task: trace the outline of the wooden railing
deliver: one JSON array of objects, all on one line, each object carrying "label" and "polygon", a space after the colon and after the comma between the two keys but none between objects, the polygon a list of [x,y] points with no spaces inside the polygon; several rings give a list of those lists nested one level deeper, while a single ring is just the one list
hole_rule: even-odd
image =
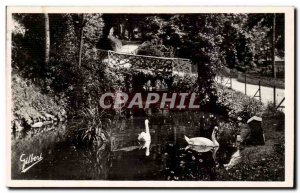
[{"label": "wooden railing", "polygon": [[169,74],[174,72],[181,73],[191,73],[191,65],[192,65],[189,59],[179,58],[175,58],[161,57],[141,55],[130,54],[104,50],[99,50],[101,57],[102,57],[108,56],[104,59],[106,59],[110,66],[117,67],[126,67],[131,68],[148,70],[153,72],[154,73],[165,73]]}]

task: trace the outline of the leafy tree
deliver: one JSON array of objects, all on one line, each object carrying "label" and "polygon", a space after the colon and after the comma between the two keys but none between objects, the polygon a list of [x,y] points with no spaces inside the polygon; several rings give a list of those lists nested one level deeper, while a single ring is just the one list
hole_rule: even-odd
[{"label": "leafy tree", "polygon": [[[263,28],[264,28],[264,32],[263,37],[267,38],[270,43],[265,46],[271,51],[270,45],[273,37],[273,30],[272,32],[274,15],[276,16],[275,23],[276,21],[275,30],[275,43],[274,43],[276,51],[276,55],[283,57],[284,55],[284,14],[280,13],[272,14],[273,13],[270,13],[266,14],[248,14],[249,20],[248,18],[246,28],[250,31],[253,29],[257,29],[258,27]],[[258,43],[260,42],[255,42]]]},{"label": "leafy tree", "polygon": [[221,33],[223,22],[222,24],[223,15],[205,14],[198,14],[196,15],[190,14],[173,15],[169,20],[164,20],[156,16],[147,19],[153,24],[149,26],[154,29],[154,34],[148,33],[147,37],[161,39],[164,45],[170,46],[174,48],[176,57],[188,58],[198,66],[198,76],[199,92],[203,99],[208,98],[208,93],[212,93],[214,89],[212,84],[216,69],[221,66],[224,60],[222,51],[220,46],[223,40]]},{"label": "leafy tree", "polygon": [[53,53],[51,76],[53,80],[51,86],[52,88],[56,88],[56,91],[66,93],[69,97],[70,105],[76,109],[88,105],[96,105],[100,92],[103,92],[104,72],[105,66],[102,64],[97,52],[96,47],[97,43],[102,35],[102,30],[104,25],[100,14],[68,14],[64,15],[59,15],[56,21],[65,27],[62,30],[61,36],[57,38],[56,45],[57,48],[55,53]]},{"label": "leafy tree", "polygon": [[31,79],[34,83],[43,85],[41,81],[45,74],[45,23],[45,19],[43,14],[13,14],[12,16],[16,23],[23,27],[23,33],[12,33],[12,66],[13,72],[17,72],[23,77]]},{"label": "leafy tree", "polygon": [[223,18],[223,28],[222,33],[223,41],[221,45],[221,48],[224,52],[225,57],[225,61],[224,65],[225,65],[231,68],[240,67],[238,66],[244,67],[252,61],[253,57],[252,58],[252,53],[250,47],[250,40],[251,40],[248,34],[245,30],[245,24],[248,18],[247,14],[225,14]]},{"label": "leafy tree", "polygon": [[50,34],[49,19],[48,13],[46,13],[44,14],[45,20],[45,65],[48,65],[49,61],[50,47]]}]

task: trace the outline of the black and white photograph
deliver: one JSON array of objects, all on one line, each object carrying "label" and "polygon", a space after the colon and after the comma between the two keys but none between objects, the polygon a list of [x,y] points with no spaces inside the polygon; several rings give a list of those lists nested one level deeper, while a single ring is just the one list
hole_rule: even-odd
[{"label": "black and white photograph", "polygon": [[6,132],[8,156],[8,186],[13,187],[239,187],[294,187],[294,7],[189,7],[131,7],[8,7],[6,39],[7,49],[7,95],[8,111]]}]

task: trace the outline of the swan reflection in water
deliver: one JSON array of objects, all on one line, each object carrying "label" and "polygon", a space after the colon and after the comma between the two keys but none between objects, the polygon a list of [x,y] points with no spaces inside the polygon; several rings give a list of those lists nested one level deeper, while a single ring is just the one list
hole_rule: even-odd
[{"label": "swan reflection in water", "polygon": [[142,132],[138,135],[138,139],[139,143],[143,144],[142,145],[141,148],[144,149],[146,149],[146,156],[149,156],[150,155],[150,151],[151,137],[149,129],[149,121],[147,118],[145,121],[145,128],[146,132]]},{"label": "swan reflection in water", "polygon": [[148,141],[140,142],[140,149],[146,149],[145,154],[146,156],[150,156],[150,150],[151,140]]},{"label": "swan reflection in water", "polygon": [[242,158],[240,151],[240,149],[239,149],[234,153],[233,153],[230,160],[228,164],[224,164],[224,168],[227,170],[232,168],[234,166],[241,162],[241,158]]},{"label": "swan reflection in water", "polygon": [[111,150],[114,152],[131,152],[137,150],[146,149],[145,154],[146,156],[150,156],[150,149],[151,141],[143,142],[143,141],[138,143],[141,145],[130,146],[117,149]]},{"label": "swan reflection in water", "polygon": [[211,151],[212,153],[212,157],[215,162],[217,162],[216,158],[216,154],[219,148],[219,146],[215,147],[209,146],[201,146],[189,145],[184,149],[186,150],[190,149],[195,151],[199,153],[202,153]]}]

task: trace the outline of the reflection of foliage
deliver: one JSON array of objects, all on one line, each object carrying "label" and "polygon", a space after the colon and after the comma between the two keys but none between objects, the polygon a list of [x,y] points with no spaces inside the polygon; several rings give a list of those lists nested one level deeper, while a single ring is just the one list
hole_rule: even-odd
[{"label": "reflection of foliage", "polygon": [[163,156],[164,164],[164,168],[163,172],[165,180],[176,180],[174,181],[185,180],[191,181],[200,180],[204,180],[206,181],[215,179],[215,172],[214,172],[216,165],[215,161],[213,159],[211,151],[207,152],[199,153],[195,151],[191,150],[181,150],[177,144],[173,145],[174,144],[168,144],[165,149],[166,153]]},{"label": "reflection of foliage", "polygon": [[89,175],[89,178],[94,179],[100,179],[107,180],[111,163],[110,156],[110,146],[104,143],[103,145],[96,149],[91,149],[89,148],[85,149],[85,156],[87,159],[86,161],[88,162],[87,167],[86,169]]}]

